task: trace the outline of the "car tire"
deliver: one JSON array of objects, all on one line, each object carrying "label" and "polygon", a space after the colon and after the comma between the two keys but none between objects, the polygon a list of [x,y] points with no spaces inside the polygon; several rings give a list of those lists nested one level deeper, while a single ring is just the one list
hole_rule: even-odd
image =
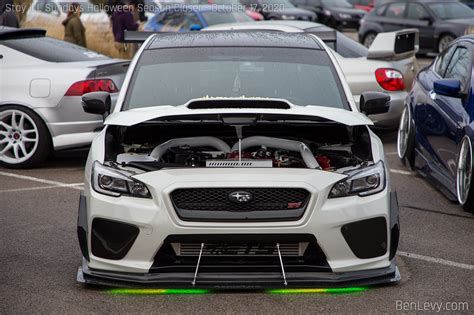
[{"label": "car tire", "polygon": [[375,38],[377,35],[377,33],[373,32],[367,32],[363,38],[362,43],[365,47],[370,48],[370,47],[375,39]]},{"label": "car tire", "polygon": [[409,106],[405,106],[401,116],[397,136],[397,154],[399,158],[403,164],[411,169],[414,165],[415,159],[415,137],[414,124],[412,118],[411,112]]},{"label": "car tire", "polygon": [[446,34],[441,36],[438,42],[438,53],[440,53],[446,49],[449,45],[455,38],[455,36],[448,34]]},{"label": "car tire", "polygon": [[456,193],[458,201],[461,205],[464,210],[470,212],[474,212],[474,190],[472,177],[473,161],[474,163],[472,154],[473,152],[471,140],[468,136],[465,136],[461,142],[461,146],[458,155],[456,178]]},{"label": "car tire", "polygon": [[41,118],[31,110],[21,106],[10,105],[0,107],[0,166],[20,169],[33,167],[44,161],[48,157],[52,150],[52,141],[48,130],[45,124]]}]

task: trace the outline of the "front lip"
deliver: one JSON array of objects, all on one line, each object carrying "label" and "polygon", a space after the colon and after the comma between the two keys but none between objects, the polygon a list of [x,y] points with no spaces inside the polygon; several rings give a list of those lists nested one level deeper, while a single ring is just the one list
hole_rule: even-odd
[{"label": "front lip", "polygon": [[269,272],[250,272],[245,274],[229,273],[199,273],[195,287],[192,283],[195,273],[178,273],[162,274],[113,272],[100,270],[93,270],[88,267],[87,261],[83,259],[83,264],[78,270],[77,281],[81,283],[114,287],[133,287],[144,288],[148,287],[175,288],[184,288],[188,287],[203,288],[228,289],[297,288],[314,288],[360,286],[374,285],[399,282],[401,277],[394,260],[385,268],[362,271],[335,273],[331,272],[286,272],[287,285],[284,285],[284,281],[281,273]]}]

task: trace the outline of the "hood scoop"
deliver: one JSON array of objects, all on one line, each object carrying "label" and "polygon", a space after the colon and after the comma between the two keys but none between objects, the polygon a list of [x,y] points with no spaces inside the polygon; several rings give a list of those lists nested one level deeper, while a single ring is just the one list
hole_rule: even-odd
[{"label": "hood scoop", "polygon": [[198,100],[190,102],[187,106],[188,109],[244,109],[248,108],[255,109],[259,108],[262,109],[290,109],[291,107],[287,102],[278,100],[252,99],[206,99],[204,100]]}]

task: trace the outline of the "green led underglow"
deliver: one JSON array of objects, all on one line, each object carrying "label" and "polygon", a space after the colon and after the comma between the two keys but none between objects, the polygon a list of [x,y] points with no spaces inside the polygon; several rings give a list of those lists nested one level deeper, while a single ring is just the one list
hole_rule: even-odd
[{"label": "green led underglow", "polygon": [[347,288],[312,288],[290,289],[277,289],[267,290],[268,293],[275,294],[288,294],[315,293],[338,294],[350,293],[361,292],[365,291],[369,288],[363,287],[349,287]]},{"label": "green led underglow", "polygon": [[108,290],[108,293],[116,295],[160,295],[183,294],[202,294],[209,293],[209,290],[201,289],[136,289],[118,288]]}]

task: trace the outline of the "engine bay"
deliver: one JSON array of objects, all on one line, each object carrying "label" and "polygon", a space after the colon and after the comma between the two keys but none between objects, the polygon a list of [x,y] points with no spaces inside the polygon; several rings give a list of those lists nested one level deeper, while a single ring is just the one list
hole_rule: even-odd
[{"label": "engine bay", "polygon": [[133,168],[144,171],[149,171],[167,168],[227,168],[231,167],[250,168],[304,168],[337,171],[358,167],[372,160],[370,139],[367,127],[363,126],[352,127],[332,122],[317,122],[282,119],[268,119],[243,117],[230,119],[219,117],[212,121],[200,119],[196,121],[180,119],[161,121],[150,121],[129,127],[117,126],[109,126],[107,130],[106,143],[106,161],[122,168]]}]

